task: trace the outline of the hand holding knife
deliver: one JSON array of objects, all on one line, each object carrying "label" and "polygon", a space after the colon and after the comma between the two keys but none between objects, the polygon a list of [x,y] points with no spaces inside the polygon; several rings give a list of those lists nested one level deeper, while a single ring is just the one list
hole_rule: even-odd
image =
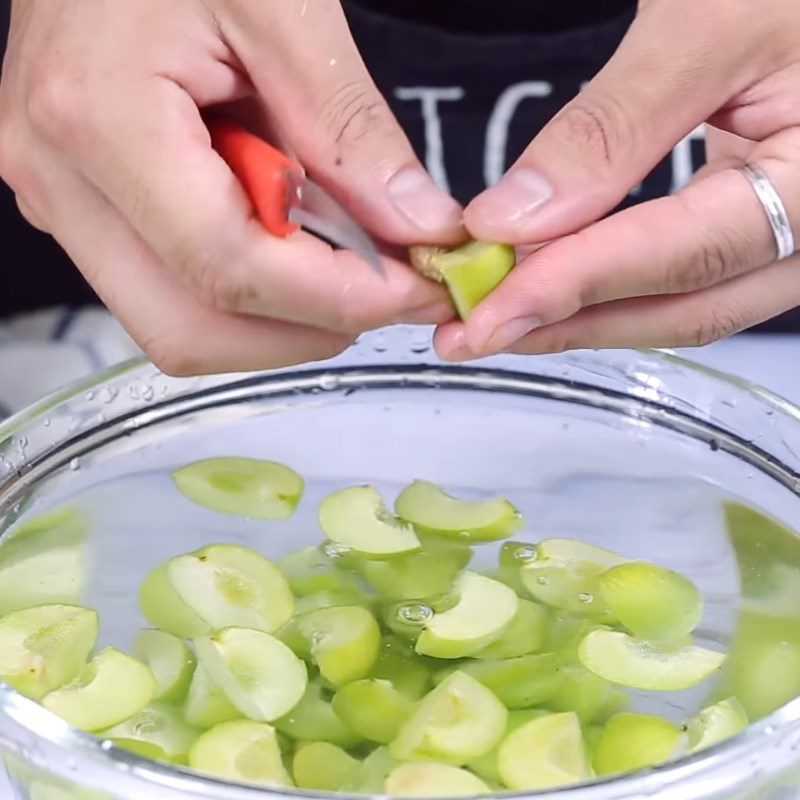
[{"label": "hand holding knife", "polygon": [[284,238],[302,228],[340,247],[354,251],[379,275],[385,279],[385,273],[377,247],[365,230],[321,187],[307,177],[302,166],[271,145],[236,124],[224,119],[215,118],[208,121],[213,147],[227,163],[248,195],[263,226],[272,235]]}]

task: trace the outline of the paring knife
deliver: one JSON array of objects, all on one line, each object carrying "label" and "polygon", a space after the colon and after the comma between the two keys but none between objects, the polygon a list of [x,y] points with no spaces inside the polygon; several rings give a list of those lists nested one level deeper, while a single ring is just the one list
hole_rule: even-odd
[{"label": "paring knife", "polygon": [[227,163],[248,195],[262,224],[269,233],[284,239],[301,227],[340,247],[354,251],[382,277],[386,277],[377,247],[369,235],[324,189],[307,177],[302,166],[265,141],[228,120],[216,118],[207,121],[213,147]]}]

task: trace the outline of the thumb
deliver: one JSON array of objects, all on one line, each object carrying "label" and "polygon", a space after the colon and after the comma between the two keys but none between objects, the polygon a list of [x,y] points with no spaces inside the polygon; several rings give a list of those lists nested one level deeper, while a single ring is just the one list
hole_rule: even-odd
[{"label": "thumb", "polygon": [[236,0],[225,5],[230,19],[220,19],[224,34],[242,62],[263,101],[272,124],[291,145],[295,155],[313,177],[333,193],[366,227],[383,240],[400,244],[419,242],[448,243],[463,239],[461,206],[439,188],[420,164],[408,140],[370,76],[355,45],[339,2],[332,0],[291,1]]},{"label": "thumb", "polygon": [[[734,20],[726,20],[719,3],[655,3],[644,5],[616,53],[590,84],[543,129],[499,183],[479,195],[465,210],[465,222],[472,236],[516,244],[545,241],[575,232],[613,209],[669,152],[672,147],[726,101],[741,69],[743,47],[734,44],[743,37]],[[731,44],[710,48],[709,43],[727,41]]]}]

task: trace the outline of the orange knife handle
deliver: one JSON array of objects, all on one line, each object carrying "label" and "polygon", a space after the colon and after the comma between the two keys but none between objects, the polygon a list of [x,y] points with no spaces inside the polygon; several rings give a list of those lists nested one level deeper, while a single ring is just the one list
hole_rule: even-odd
[{"label": "orange knife handle", "polygon": [[290,173],[303,172],[298,164],[268,143],[228,120],[212,119],[207,122],[213,147],[226,162],[248,195],[263,226],[273,235],[284,238],[300,228],[287,219],[287,206],[289,186],[288,177]]}]

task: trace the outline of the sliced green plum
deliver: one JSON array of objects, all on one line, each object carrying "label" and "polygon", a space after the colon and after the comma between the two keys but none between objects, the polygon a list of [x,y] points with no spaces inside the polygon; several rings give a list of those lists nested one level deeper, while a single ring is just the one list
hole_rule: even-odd
[{"label": "sliced green plum", "polygon": [[319,669],[321,676],[335,688],[368,675],[377,658],[381,639],[379,626],[374,616],[366,609],[356,606],[321,608],[296,619],[299,632],[308,643],[312,659]]},{"label": "sliced green plum", "polygon": [[546,704],[558,689],[562,680],[558,662],[553,654],[538,654],[506,659],[482,659],[459,664],[458,669],[470,675],[492,691],[509,709],[529,708],[538,705]]},{"label": "sliced green plum", "polygon": [[600,577],[607,569],[627,561],[615,554],[582,542],[565,539],[549,539],[541,542],[535,547],[530,560],[524,562],[520,570],[520,575],[524,585],[534,598],[547,605],[581,616],[611,618],[610,610],[602,598],[600,582]]},{"label": "sliced green plum", "polygon": [[189,752],[189,765],[192,769],[224,779],[266,786],[291,787],[292,781],[285,768],[274,728],[270,725],[249,720],[241,720],[223,723],[209,730],[199,737]]},{"label": "sliced green plum", "polygon": [[389,681],[371,678],[351,682],[338,690],[332,700],[332,707],[338,717],[363,738],[384,744],[394,740],[400,727],[410,716],[414,710],[414,703],[401,694]]},{"label": "sliced green plum", "polygon": [[[120,747],[120,741],[127,743],[132,742],[158,747],[163,753],[160,759],[174,763],[187,764],[189,749],[202,733],[200,729],[189,725],[182,716],[179,709],[172,705],[164,702],[154,702],[124,721],[97,734],[101,738],[114,740]],[[139,755],[147,755],[140,748]],[[132,749],[129,743],[126,749]]]},{"label": "sliced green plum", "polygon": [[377,659],[370,672],[370,677],[388,681],[393,685],[396,690],[411,700],[418,700],[427,692],[431,685],[431,671],[427,664],[427,660],[417,656],[413,648],[395,636],[388,635],[382,640]]},{"label": "sliced green plum", "polygon": [[274,727],[283,734],[298,742],[319,740],[347,749],[355,747],[363,738],[341,718],[337,715],[328,699],[319,680],[311,680],[308,684],[304,695],[288,714],[275,720]]},{"label": "sliced green plum", "polygon": [[139,632],[134,643],[134,655],[150,668],[156,681],[155,699],[173,702],[178,702],[186,696],[195,668],[196,660],[192,652],[181,639],[160,630],[145,629]]},{"label": "sliced green plum", "polygon": [[471,559],[472,551],[468,546],[453,542],[429,539],[424,542],[421,550],[409,555],[382,561],[365,561],[361,567],[362,574],[383,599],[393,601],[400,601],[412,599],[425,599],[449,592],[458,575]]},{"label": "sliced green plum", "polygon": [[603,599],[619,622],[636,637],[655,640],[677,640],[690,634],[700,622],[703,612],[703,598],[696,586],[686,578],[678,573],[647,562],[631,562],[611,567],[600,576],[600,587]]},{"label": "sliced green plum", "polygon": [[110,742],[116,747],[140,757],[153,761],[160,761],[170,763],[186,763],[183,761],[173,761],[167,751],[160,746],[144,740],[127,738],[110,738],[106,737],[106,741]]},{"label": "sliced green plum", "polygon": [[593,766],[597,775],[631,772],[666,761],[680,753],[685,745],[685,735],[680,727],[658,716],[626,712],[614,716],[606,724],[594,748]]},{"label": "sliced green plum", "polygon": [[478,652],[475,657],[482,658],[511,658],[536,652],[542,649],[549,618],[549,614],[543,606],[528,600],[520,599],[517,612],[500,638]]},{"label": "sliced green plum", "polygon": [[697,715],[686,723],[690,752],[697,752],[712,746],[733,736],[745,728],[748,724],[748,717],[742,705],[734,698],[728,698],[701,710]]},{"label": "sliced green plum", "polygon": [[246,627],[272,633],[288,621],[294,612],[294,597],[285,577],[273,563],[252,549],[234,544],[219,544],[206,547],[191,554],[175,557],[168,564],[167,571],[170,582],[182,601],[214,630],[226,627]]},{"label": "sliced green plum", "polygon": [[339,606],[360,606],[371,610],[376,605],[376,598],[357,585],[347,586],[343,585],[342,588],[317,592],[297,598],[295,605],[295,614],[299,616],[318,609]]},{"label": "sliced green plum", "polygon": [[367,755],[356,770],[341,787],[341,791],[351,794],[365,794],[378,795],[383,793],[385,778],[397,764],[396,760],[392,758],[387,747],[383,746],[377,748]]},{"label": "sliced green plum", "polygon": [[455,587],[458,601],[454,607],[441,613],[436,613],[426,624],[416,643],[416,651],[421,654],[442,658],[457,658],[474,655],[501,637],[516,615],[519,603],[517,595],[510,588],[499,582],[468,570],[459,579]]},{"label": "sliced green plum", "polygon": [[406,523],[396,520],[388,513],[378,492],[370,486],[356,486],[337,491],[324,498],[319,507],[319,521],[325,535],[333,542],[366,557],[379,559],[396,557],[418,551],[421,547],[420,542],[412,527]]},{"label": "sliced green plum", "polygon": [[33,517],[14,528],[0,540],[0,616],[18,610],[46,604],[79,604],[81,597],[85,575],[87,521],[77,510],[70,506]]},{"label": "sliced green plum", "polygon": [[399,760],[436,760],[460,766],[480,757],[491,750],[501,738],[506,726],[508,715],[506,708],[492,692],[475,679],[465,673],[456,671],[424,697],[413,714],[401,727],[396,737],[389,745],[390,754]]},{"label": "sliced green plum", "polygon": [[74,679],[84,667],[96,641],[98,628],[98,617],[95,611],[78,606],[53,604],[35,607],[11,612],[0,619],[0,679],[18,691],[37,700]]},{"label": "sliced green plum", "polygon": [[199,660],[214,682],[220,686],[236,708],[252,720],[269,722],[286,714],[299,702],[305,691],[307,683],[306,665],[286,645],[266,632],[253,629],[231,627],[217,632],[210,636],[194,640]]},{"label": "sliced green plum", "polygon": [[286,466],[275,462],[242,457],[216,457],[192,463],[172,472],[172,478],[179,490],[192,502],[221,513],[257,519],[286,519],[294,513],[304,490],[304,481],[300,475]]},{"label": "sliced green plum", "polygon": [[471,241],[456,248],[446,248],[434,246],[421,246],[410,248],[410,259],[413,266],[424,275],[445,284],[461,319],[466,320],[473,309],[494,289],[498,286],[515,265],[516,255],[513,247],[503,244],[478,241]]},{"label": "sliced green plum", "polygon": [[590,777],[590,768],[578,716],[570,711],[542,716],[527,722],[504,738],[498,751],[497,766],[502,782],[509,789],[521,790],[544,789],[567,785],[585,780]]},{"label": "sliced green plum", "polygon": [[498,785],[502,783],[497,766],[497,757],[500,745],[506,736],[531,720],[550,714],[552,712],[541,709],[533,709],[529,708],[509,711],[507,724],[503,737],[494,748],[484,755],[468,763],[467,767],[485,781],[493,785]]},{"label": "sliced green plum", "polygon": [[140,661],[112,647],[107,647],[97,653],[72,682],[47,694],[42,700],[43,706],[75,727],[87,731],[98,731],[117,725],[140,711],[152,701],[156,688],[156,682],[150,669]]},{"label": "sliced green plum", "polygon": [[292,772],[296,786],[319,791],[337,791],[354,777],[361,763],[340,747],[325,741],[312,741],[300,745],[295,752],[292,765]]},{"label": "sliced green plum", "polygon": [[202,664],[198,664],[194,671],[183,708],[184,718],[189,725],[206,730],[219,724],[241,718],[242,714],[231,702],[220,686],[214,681]]},{"label": "sliced green plum", "polygon": [[616,684],[650,691],[678,691],[696,685],[720,669],[726,658],[725,654],[693,645],[674,648],[664,648],[650,641],[635,639],[622,632],[605,630],[595,630],[587,635],[580,645],[579,656],[582,665],[592,672]]},{"label": "sliced green plum", "polygon": [[522,515],[507,499],[498,497],[479,500],[458,499],[448,494],[440,487],[428,481],[416,480],[399,494],[395,503],[395,511],[398,517],[412,524],[419,533],[451,537],[461,542],[475,543],[492,541],[507,538],[522,526]]},{"label": "sliced green plum", "polygon": [[446,764],[429,762],[403,764],[397,767],[385,778],[384,792],[391,797],[422,797],[426,798],[447,797],[471,797],[490,793],[489,787],[478,777],[465,769]]},{"label": "sliced green plum", "polygon": [[553,652],[563,664],[577,664],[580,644],[588,633],[603,626],[598,626],[586,618],[569,615],[562,612],[553,612],[548,621],[542,649],[547,652]]},{"label": "sliced green plum", "polygon": [[332,560],[320,546],[311,546],[288,554],[278,561],[278,567],[288,580],[291,589],[299,598],[323,592],[339,592],[359,588],[355,577],[337,568]]},{"label": "sliced green plum", "polygon": [[560,669],[561,680],[553,693],[547,700],[546,706],[554,711],[571,711],[576,712],[583,726],[605,722],[610,716],[626,709],[630,697],[612,683],[580,666],[566,665]]},{"label": "sliced green plum", "polygon": [[518,541],[508,541],[501,546],[498,557],[498,568],[494,577],[512,588],[520,597],[529,598],[530,594],[521,579],[520,570],[523,564],[535,558],[536,550],[534,545],[528,542]]},{"label": "sliced green plum", "polygon": [[139,604],[144,617],[154,626],[177,637],[190,639],[207,634],[211,629],[209,624],[184,602],[174,587],[169,576],[168,563],[164,563],[153,569],[147,576],[141,585],[139,593]]}]

